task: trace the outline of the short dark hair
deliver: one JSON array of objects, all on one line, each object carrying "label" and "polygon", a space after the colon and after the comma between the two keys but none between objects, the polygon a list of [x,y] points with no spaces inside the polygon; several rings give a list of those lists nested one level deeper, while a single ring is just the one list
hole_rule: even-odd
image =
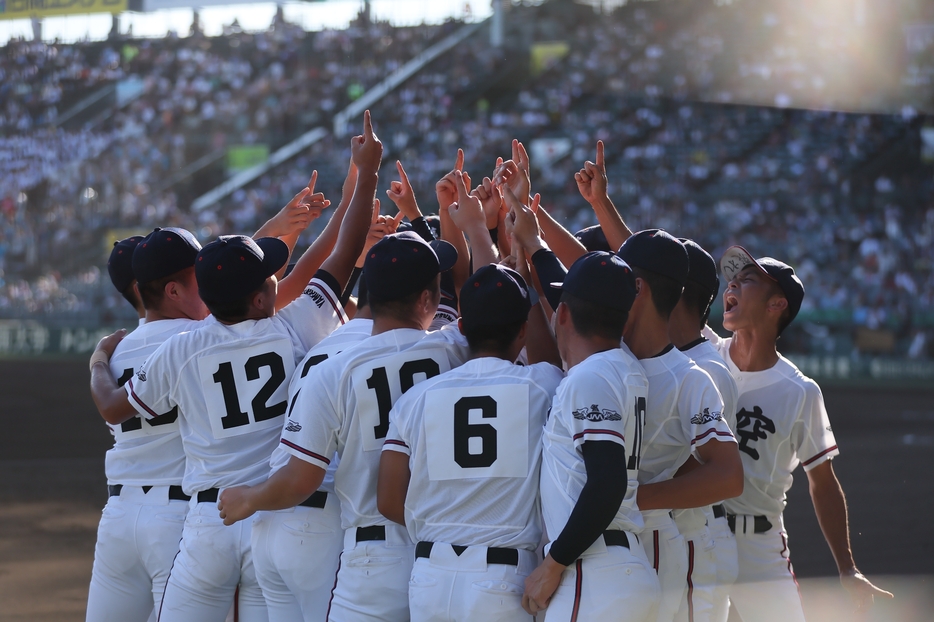
[{"label": "short dark hair", "polygon": [[663,318],[668,319],[681,298],[683,288],[682,284],[670,277],[637,267],[633,267],[634,276],[640,278],[648,284],[651,291],[652,301],[657,311]]},{"label": "short dark hair", "polygon": [[424,291],[429,291],[436,296],[440,294],[440,288],[439,279],[436,277],[430,280],[426,285],[417,291],[398,299],[387,301],[381,301],[376,299],[368,292],[368,302],[373,316],[384,316],[404,321],[411,319],[412,313],[412,309],[421,296]]},{"label": "short dark hair", "polygon": [[630,312],[615,309],[597,303],[586,301],[564,291],[560,301],[568,307],[575,331],[583,337],[597,337],[613,341],[621,341],[624,329]]},{"label": "short dark hair", "polygon": [[711,293],[706,287],[692,281],[688,281],[685,285],[682,293],[681,298],[687,308],[699,317],[699,328],[703,329],[707,322],[710,312],[712,303],[716,295]]},{"label": "short dark hair", "polygon": [[139,310],[141,306],[145,309],[139,293],[133,288],[134,279],[124,291],[120,292],[120,294],[135,310]]},{"label": "short dark hair", "polygon": [[226,322],[235,323],[241,321],[248,315],[250,305],[254,296],[258,293],[265,287],[265,282],[263,285],[244,297],[235,301],[217,302],[211,301],[202,297],[203,302],[213,316],[217,319]]},{"label": "short dark hair", "polygon": [[137,283],[138,288],[143,307],[148,310],[152,310],[157,309],[162,302],[165,296],[165,287],[169,282],[182,280],[185,271],[194,270],[193,266],[181,270],[170,275],[144,283]]},{"label": "short dark hair", "polygon": [[472,352],[487,351],[504,354],[517,338],[522,328],[526,324],[525,320],[500,325],[490,326],[470,327],[467,323],[463,323],[463,333]]}]

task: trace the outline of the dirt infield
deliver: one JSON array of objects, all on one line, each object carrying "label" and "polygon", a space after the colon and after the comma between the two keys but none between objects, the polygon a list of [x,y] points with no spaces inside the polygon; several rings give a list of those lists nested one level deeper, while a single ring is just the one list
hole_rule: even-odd
[{"label": "dirt infield", "polygon": [[[0,444],[0,620],[42,622],[83,620],[97,525],[105,501],[104,454],[112,440],[91,402],[87,387],[88,373],[84,360],[0,360],[3,431]],[[934,506],[934,479],[928,474],[934,463],[934,390],[867,390],[827,387],[824,394],[842,453],[834,465],[848,497],[853,548],[861,570],[879,579],[881,586],[897,591],[897,601],[877,607],[870,620],[929,620],[934,609],[934,535],[931,531],[931,511]],[[811,620],[854,620],[834,578],[836,566],[822,537],[808,498],[806,478],[799,468],[785,514],[795,569],[802,582],[805,604]]]}]

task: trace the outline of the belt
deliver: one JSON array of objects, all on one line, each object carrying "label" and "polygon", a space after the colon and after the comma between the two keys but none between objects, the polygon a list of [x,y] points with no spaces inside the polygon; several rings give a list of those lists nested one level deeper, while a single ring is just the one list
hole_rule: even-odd
[{"label": "belt", "polygon": [[[500,564],[505,565],[518,566],[519,562],[519,554],[517,549],[511,548],[505,548],[489,547],[487,550],[487,564]],[[415,553],[415,558],[429,558],[434,542],[421,541],[416,544]],[[451,545],[456,555],[460,556],[467,547],[458,545]]]},{"label": "belt", "polygon": [[210,488],[210,489],[199,491],[197,494],[197,503],[203,503],[208,502],[213,503],[217,502],[219,492],[219,488]]},{"label": "belt", "polygon": [[[171,485],[169,487],[168,500],[174,500],[189,501],[190,497],[183,492],[181,486]],[[109,496],[120,496],[123,486],[122,484],[117,484],[115,485],[108,485],[108,492]],[[145,495],[154,486],[142,486]]]},{"label": "belt", "polygon": [[327,499],[327,492],[325,491],[318,490],[309,497],[300,503],[299,506],[322,509],[325,507]]},{"label": "belt", "polygon": [[[757,534],[765,533],[771,530],[773,525],[767,518],[766,516],[760,515],[754,517],[754,533]],[[726,514],[726,516],[730,530],[735,534],[736,530],[735,525],[737,516],[732,514]]]},{"label": "belt", "polygon": [[378,525],[374,526],[360,527],[356,528],[355,536],[356,542],[386,540],[386,531],[384,525]]},{"label": "belt", "polygon": [[604,541],[607,546],[621,546],[629,549],[630,546],[627,532],[618,530],[612,530],[603,532]]},{"label": "belt", "polygon": [[725,508],[724,508],[723,504],[717,504],[712,506],[712,510],[715,518],[722,518],[726,516]]}]

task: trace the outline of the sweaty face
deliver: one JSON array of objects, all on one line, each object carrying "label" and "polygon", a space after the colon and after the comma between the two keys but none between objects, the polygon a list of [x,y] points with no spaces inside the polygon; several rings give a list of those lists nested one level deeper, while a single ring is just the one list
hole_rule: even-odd
[{"label": "sweaty face", "polygon": [[725,329],[734,331],[759,325],[766,320],[769,300],[776,294],[777,285],[754,265],[750,265],[738,273],[728,284],[723,296],[724,309],[723,324]]}]

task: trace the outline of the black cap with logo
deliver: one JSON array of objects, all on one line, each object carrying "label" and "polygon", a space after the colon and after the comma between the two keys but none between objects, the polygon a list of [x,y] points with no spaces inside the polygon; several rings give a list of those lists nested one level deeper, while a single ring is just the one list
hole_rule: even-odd
[{"label": "black cap with logo", "polygon": [[690,266],[688,253],[679,240],[663,230],[657,229],[650,229],[635,233],[627,239],[618,251],[619,256],[632,267],[652,272],[671,278],[683,286],[687,280]]},{"label": "black cap with logo", "polygon": [[805,293],[805,289],[802,283],[791,266],[773,258],[767,257],[756,260],[746,249],[740,246],[733,246],[726,251],[720,261],[720,269],[727,282],[731,281],[736,275],[748,266],[753,265],[777,284],[784,294],[788,302],[789,316],[785,325],[793,320],[799,312]]},{"label": "black cap with logo", "polygon": [[450,269],[457,261],[457,250],[449,243],[437,239],[429,244],[414,232],[407,231],[386,236],[371,248],[365,259],[364,274],[369,300],[377,302],[387,302],[401,299],[425,288],[431,280],[441,272]]},{"label": "black cap with logo", "polygon": [[122,240],[116,241],[107,262],[108,272],[112,282],[116,289],[121,293],[125,292],[135,278],[132,267],[134,250],[143,238],[143,236],[132,236]]},{"label": "black cap with logo", "polygon": [[198,255],[195,264],[195,271],[200,296],[205,302],[214,303],[237,302],[259,289],[269,277],[285,266],[289,256],[289,247],[277,238],[268,237],[255,239],[242,235],[230,235],[220,237],[204,247]]},{"label": "black cap with logo", "polygon": [[134,250],[132,264],[133,272],[139,284],[143,284],[170,276],[185,269],[194,266],[197,255],[202,249],[201,245],[188,230],[174,228],[157,228],[140,242]]},{"label": "black cap with logo", "polygon": [[461,290],[460,299],[460,313],[463,324],[467,329],[492,326],[502,326],[527,320],[532,305],[527,283],[518,272],[498,264],[489,264],[478,269],[465,283]]},{"label": "black cap with logo", "polygon": [[635,278],[629,265],[616,254],[602,251],[595,251],[580,257],[570,268],[563,283],[551,283],[551,287],[556,287],[579,299],[620,311],[628,312],[631,308],[636,296]]}]

